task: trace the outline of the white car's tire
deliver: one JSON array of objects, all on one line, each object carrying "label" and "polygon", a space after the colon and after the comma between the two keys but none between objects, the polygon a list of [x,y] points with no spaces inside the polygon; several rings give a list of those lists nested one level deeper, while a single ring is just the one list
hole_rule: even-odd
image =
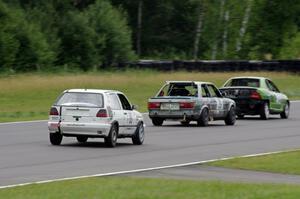
[{"label": "white car's tire", "polygon": [[113,124],[111,128],[108,136],[104,138],[105,140],[105,142],[106,146],[111,147],[115,147],[117,142],[118,134],[118,129],[117,125]]},{"label": "white car's tire", "polygon": [[58,132],[56,133],[49,133],[50,144],[51,143],[53,145],[60,145],[62,141],[63,136]]},{"label": "white car's tire", "polygon": [[141,145],[143,144],[145,135],[144,126],[142,122],[141,121],[138,125],[136,130],[132,138],[132,141],[134,145]]}]

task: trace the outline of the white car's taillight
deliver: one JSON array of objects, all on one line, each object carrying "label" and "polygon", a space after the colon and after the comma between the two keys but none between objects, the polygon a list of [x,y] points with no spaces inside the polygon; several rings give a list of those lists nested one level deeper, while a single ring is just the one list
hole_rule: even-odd
[{"label": "white car's taillight", "polygon": [[108,114],[106,109],[100,109],[97,114],[96,117],[104,118],[108,117]]},{"label": "white car's taillight", "polygon": [[59,114],[58,110],[54,107],[53,106],[50,110],[49,115],[54,116],[58,116]]}]

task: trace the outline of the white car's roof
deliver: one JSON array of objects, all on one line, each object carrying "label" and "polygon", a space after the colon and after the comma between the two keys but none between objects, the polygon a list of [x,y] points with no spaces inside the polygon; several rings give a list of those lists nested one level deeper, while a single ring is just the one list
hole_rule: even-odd
[{"label": "white car's roof", "polygon": [[214,84],[210,82],[196,81],[166,81],[166,83],[187,83],[202,84]]},{"label": "white car's roof", "polygon": [[108,93],[121,93],[123,92],[112,90],[96,89],[71,89],[63,91],[66,92],[72,92],[87,93],[101,93],[99,94]]}]

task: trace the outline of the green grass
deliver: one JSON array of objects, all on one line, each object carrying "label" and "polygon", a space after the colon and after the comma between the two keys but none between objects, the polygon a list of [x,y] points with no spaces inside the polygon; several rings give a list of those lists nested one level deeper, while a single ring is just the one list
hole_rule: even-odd
[{"label": "green grass", "polygon": [[288,174],[295,174],[300,175],[300,150],[296,151],[279,153],[277,154],[267,155],[254,157],[242,158],[237,158],[228,160],[220,161],[209,163],[209,165],[230,168],[241,169],[261,171]]},{"label": "green grass", "polygon": [[41,198],[46,199],[66,198],[75,199],[90,198],[121,199],[125,198],[142,199],[194,199],[196,198],[211,199],[277,199],[281,198],[288,199],[300,199],[300,186],[294,185],[255,184],[241,183],[230,183],[211,181],[203,182],[188,180],[149,179],[124,177],[101,177],[99,178],[90,178],[78,180],[57,182],[44,184],[22,186],[24,187],[9,188],[0,190],[0,198],[11,199],[37,199]]},{"label": "green grass", "polygon": [[6,76],[0,76],[0,122],[40,119],[47,119],[48,112],[49,108],[56,98],[63,90],[73,88],[79,88],[114,89],[122,91],[127,95],[133,104],[137,104],[142,112],[146,111],[147,99],[155,94],[166,80],[198,80],[215,82],[217,86],[221,86],[227,79],[233,76],[249,75],[254,76],[265,76],[273,79],[280,89],[292,99],[300,99],[300,76],[286,73],[266,72],[242,72],[220,73],[186,72],[161,72],[146,70],[129,70],[125,71],[87,73],[79,74],[81,73],[66,74],[58,73],[57,75],[51,74],[25,74]]}]

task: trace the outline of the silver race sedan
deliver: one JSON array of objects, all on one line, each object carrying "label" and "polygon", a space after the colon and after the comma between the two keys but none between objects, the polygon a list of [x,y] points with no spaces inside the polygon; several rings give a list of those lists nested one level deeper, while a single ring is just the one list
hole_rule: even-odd
[{"label": "silver race sedan", "polygon": [[188,81],[167,81],[165,85],[159,90],[155,97],[149,99],[148,104],[149,116],[151,119],[154,126],[161,126],[165,120],[179,120],[184,125],[188,125],[192,121],[196,121],[199,126],[207,126],[209,121],[216,120],[224,120],[226,125],[234,125],[236,120],[235,109],[235,102],[228,98],[224,98],[214,84],[208,82]]}]

